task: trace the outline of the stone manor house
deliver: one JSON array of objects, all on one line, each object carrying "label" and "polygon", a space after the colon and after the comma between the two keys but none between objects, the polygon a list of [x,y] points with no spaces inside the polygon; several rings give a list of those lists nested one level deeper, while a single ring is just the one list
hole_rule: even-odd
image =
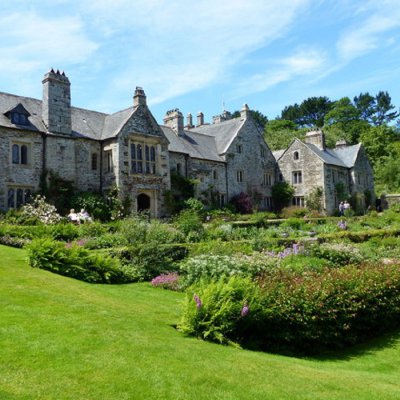
[{"label": "stone manor house", "polygon": [[221,207],[238,193],[247,192],[257,200],[259,209],[272,209],[271,188],[276,181],[286,181],[295,187],[294,205],[303,206],[307,195],[316,187],[323,188],[323,207],[328,214],[332,213],[341,199],[336,198],[335,184],[341,182],[349,194],[359,193],[361,202],[366,191],[374,192],[373,173],[362,145],[348,146],[343,142],[338,143],[335,149],[326,149],[322,131],[308,132],[305,142],[295,139],[287,149],[273,154],[264,140],[262,131],[253,120],[247,104],[240,112],[240,117],[234,119],[227,111],[213,118],[212,124],[204,123],[204,116],[200,111],[194,126],[192,114],[188,114],[185,125],[182,113],[177,109],[167,112],[162,125],[158,124],[148,108],[144,91],[136,87],[131,107],[113,114],[107,114],[71,106],[70,82],[64,72],[51,70],[44,75],[42,101],[0,92],[0,210],[19,208],[38,189],[43,171],[51,171],[83,191],[95,191],[105,193],[117,185],[121,198],[130,198],[132,211],[149,210],[154,217],[167,215],[165,192],[171,189],[171,172],[197,180],[196,193],[199,198],[212,194]]}]

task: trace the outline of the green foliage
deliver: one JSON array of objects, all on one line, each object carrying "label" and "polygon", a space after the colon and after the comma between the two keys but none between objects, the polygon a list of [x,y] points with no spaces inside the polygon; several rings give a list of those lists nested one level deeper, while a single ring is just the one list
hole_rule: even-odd
[{"label": "green foliage", "polygon": [[323,189],[320,187],[315,187],[308,195],[306,198],[306,202],[307,208],[311,210],[312,211],[321,212],[322,210]]},{"label": "green foliage", "polygon": [[195,194],[195,187],[196,181],[185,177],[175,171],[171,171],[171,190],[164,193],[165,202],[167,207],[170,214],[175,214],[184,208],[185,206],[184,202],[190,198],[194,198]]},{"label": "green foliage", "polygon": [[324,120],[325,116],[330,110],[332,106],[332,102],[326,97],[310,97],[302,102],[300,105],[296,104],[289,106],[285,107],[281,114],[281,118],[284,119],[293,121],[300,127],[322,127]]},{"label": "green foliage", "polygon": [[275,207],[278,211],[280,210],[289,204],[293,196],[294,192],[294,188],[287,183],[285,182],[277,182],[272,186],[271,193],[272,197]]},{"label": "green foliage", "polygon": [[183,332],[207,340],[219,343],[235,345],[240,342],[243,342],[244,338],[249,336],[251,327],[254,323],[254,319],[258,312],[259,305],[258,303],[257,288],[249,279],[236,277],[232,277],[228,279],[223,278],[207,284],[201,283],[190,288],[187,292],[182,320],[178,328]]},{"label": "green foliage", "polygon": [[288,207],[284,207],[280,212],[280,217],[283,218],[299,218],[303,217],[307,215],[309,211],[306,208],[294,206],[290,206]]},{"label": "green foliage", "polygon": [[188,241],[194,241],[194,242],[198,241],[203,237],[204,233],[204,229],[202,219],[198,213],[190,209],[182,210],[179,215],[175,218],[174,222],[174,226],[181,232]]},{"label": "green foliage", "polygon": [[28,251],[29,263],[32,267],[44,269],[66,276],[92,283],[118,283],[131,282],[137,280],[137,278],[133,271],[120,265],[117,260],[109,257],[91,252],[78,245],[69,245],[49,239],[35,239],[27,247]]},{"label": "green foliage", "polygon": [[111,216],[111,210],[105,199],[101,194],[92,192],[79,192],[72,197],[71,202],[71,208],[78,210],[83,208],[94,218],[102,221],[106,221],[110,220]]},{"label": "green foliage", "polygon": [[23,218],[32,218],[44,224],[55,224],[61,221],[61,216],[57,212],[56,207],[46,202],[46,197],[40,195],[36,195],[31,201],[31,202],[25,205],[21,209],[21,213]]},{"label": "green foliage", "polygon": [[279,150],[288,147],[292,140],[296,138],[303,140],[305,135],[305,130],[299,130],[295,122],[289,120],[279,119],[271,120],[265,125],[264,134],[264,138],[268,145],[271,150]]}]

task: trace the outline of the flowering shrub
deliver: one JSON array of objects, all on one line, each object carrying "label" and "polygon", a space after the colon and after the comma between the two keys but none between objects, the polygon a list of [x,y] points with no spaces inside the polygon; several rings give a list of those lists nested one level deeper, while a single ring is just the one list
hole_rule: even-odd
[{"label": "flowering shrub", "polygon": [[187,292],[184,308],[184,313],[181,322],[177,328],[183,332],[204,339],[220,343],[236,345],[243,342],[244,338],[251,334],[250,330],[259,311],[257,288],[248,278],[232,277],[228,278],[222,278],[217,281],[206,284],[200,283],[190,288]]},{"label": "flowering shrub", "polygon": [[[259,281],[259,287],[247,278],[237,276],[207,283],[201,282],[188,289],[180,329],[184,332],[208,340],[224,343],[237,343],[270,351],[312,353],[322,349],[334,349],[354,344],[378,335],[399,326],[400,314],[400,265],[377,265],[350,266],[339,269],[326,269],[321,272],[305,272],[301,273],[282,269],[267,269]],[[201,307],[197,306],[201,300]]]},{"label": "flowering shrub", "polygon": [[174,272],[166,274],[162,274],[156,277],[151,280],[151,285],[155,287],[159,287],[176,291],[180,290],[179,278],[180,278],[178,274]]},{"label": "flowering shrub", "polygon": [[40,195],[38,195],[33,198],[31,203],[25,205],[21,208],[21,212],[23,216],[30,217],[34,217],[41,222],[45,224],[55,224],[61,221],[62,217],[57,213],[57,209],[52,205],[48,204],[45,197]]},{"label": "flowering shrub", "polygon": [[235,196],[231,199],[231,203],[235,208],[236,211],[242,214],[248,214],[252,213],[253,209],[253,206],[251,198],[249,194],[242,192]]}]

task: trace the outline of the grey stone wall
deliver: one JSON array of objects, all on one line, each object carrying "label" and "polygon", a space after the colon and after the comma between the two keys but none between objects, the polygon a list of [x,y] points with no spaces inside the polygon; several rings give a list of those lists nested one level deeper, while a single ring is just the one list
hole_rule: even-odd
[{"label": "grey stone wall", "polygon": [[[241,192],[252,194],[258,194],[263,198],[271,195],[271,185],[264,185],[264,174],[269,172],[274,178],[276,162],[261,133],[254,124],[253,120],[249,117],[244,122],[238,134],[229,147],[225,157],[228,173],[227,172],[228,200]],[[238,179],[238,171],[242,171],[242,183]],[[262,208],[263,202],[258,205]]]},{"label": "grey stone wall", "polygon": [[[9,188],[20,188],[29,189],[33,191],[37,191],[39,187],[41,172],[42,174],[42,162],[43,140],[40,134],[26,131],[19,131],[15,129],[0,128],[0,210],[7,210],[7,192]],[[22,164],[12,164],[12,144],[24,145],[28,146],[28,162],[26,165]]]}]

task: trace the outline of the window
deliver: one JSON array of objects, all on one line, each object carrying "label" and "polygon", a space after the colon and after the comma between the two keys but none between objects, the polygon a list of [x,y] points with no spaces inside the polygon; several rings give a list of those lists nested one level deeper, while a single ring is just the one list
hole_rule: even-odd
[{"label": "window", "polygon": [[283,175],[281,174],[279,174],[279,181],[282,182],[283,182]]},{"label": "window", "polygon": [[305,203],[304,201],[304,197],[302,196],[294,196],[292,200],[292,202],[293,206],[302,207],[304,207]]},{"label": "window", "polygon": [[336,183],[336,174],[335,170],[332,170],[332,182],[335,183]]},{"label": "window", "polygon": [[225,194],[219,194],[219,205],[222,209],[225,205]]},{"label": "window", "polygon": [[29,160],[29,146],[26,144],[13,144],[12,147],[12,163],[15,164],[20,164],[27,165]]},{"label": "window", "polygon": [[241,183],[242,181],[243,183],[243,171],[239,170],[238,172],[237,170],[237,182]]},{"label": "window", "polygon": [[176,168],[178,176],[179,175],[181,175],[181,170],[182,168],[181,163],[177,163]]},{"label": "window", "polygon": [[97,170],[98,158],[98,154],[96,153],[92,153],[91,158],[91,167],[92,171],[96,171]]},{"label": "window", "polygon": [[[154,146],[144,144],[132,143],[130,145],[130,150],[131,168],[130,166],[131,173],[137,173],[156,174],[156,150]],[[179,175],[181,172],[181,165],[177,163],[177,171]]]},{"label": "window", "polygon": [[264,147],[260,147],[260,154],[262,158],[265,158],[265,148]]},{"label": "window", "polygon": [[302,172],[300,171],[295,171],[293,172],[292,173],[292,184],[296,185],[297,184],[301,184],[302,182]]},{"label": "window", "polygon": [[271,210],[272,208],[272,197],[264,197],[264,208],[268,210]]},{"label": "window", "polygon": [[242,145],[238,144],[237,146],[236,144],[236,152],[240,154],[241,152],[242,154]]},{"label": "window", "polygon": [[295,160],[299,160],[299,152],[297,151],[296,150],[293,154],[293,159]]},{"label": "window", "polygon": [[218,176],[217,175],[217,171],[215,170],[213,170],[213,179],[216,180]]},{"label": "window", "polygon": [[105,152],[106,166],[106,172],[110,173],[113,172],[113,166],[112,151],[110,150]]},{"label": "window", "polygon": [[9,188],[8,191],[7,203],[7,207],[10,209],[15,209],[19,208],[30,200],[31,196],[32,193],[30,189],[22,188]]},{"label": "window", "polygon": [[20,125],[28,125],[28,120],[27,115],[23,114],[24,113],[12,112],[11,115],[11,121],[13,124]]},{"label": "window", "polygon": [[265,186],[271,186],[272,184],[272,175],[269,173],[264,173],[264,177],[263,184]]}]

